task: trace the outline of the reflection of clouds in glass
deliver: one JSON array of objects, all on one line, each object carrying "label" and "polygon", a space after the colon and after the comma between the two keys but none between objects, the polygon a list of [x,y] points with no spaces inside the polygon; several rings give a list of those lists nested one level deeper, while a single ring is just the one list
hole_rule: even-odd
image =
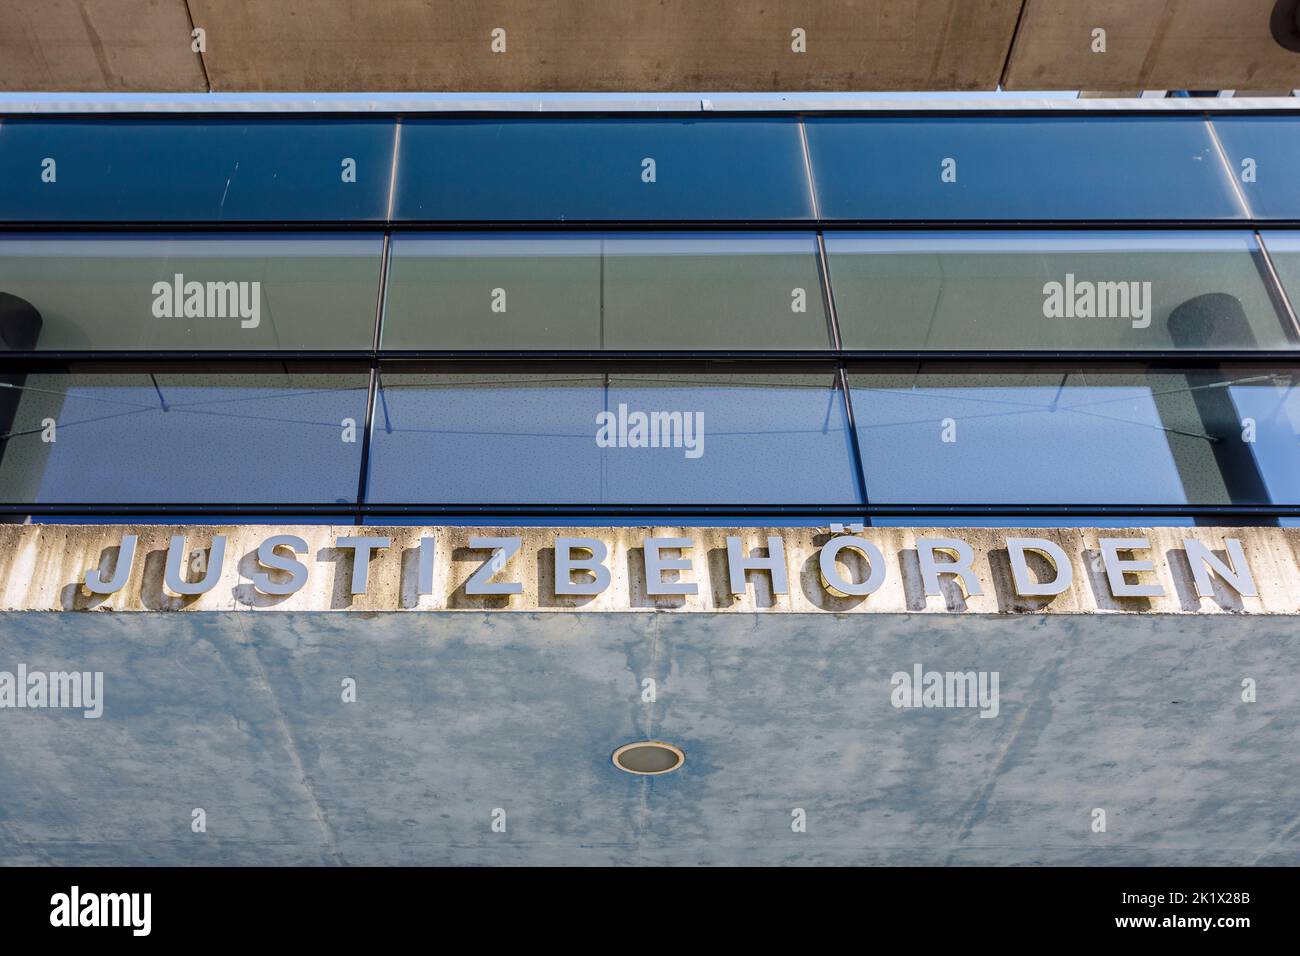
[{"label": "reflection of clouds in glass", "polygon": [[[1101,384],[1101,373],[1084,373],[1091,384],[1075,384],[1065,375],[1058,385],[874,388],[871,375],[851,375],[856,423],[868,481],[868,499],[877,502],[1097,504],[1188,503],[1185,482],[1196,488],[1216,487],[1225,500],[1191,501],[1196,504],[1227,503],[1224,478],[1213,478],[1224,450],[1246,452],[1229,444],[1237,436],[1207,433],[1191,399],[1196,393],[1228,390],[1239,416],[1253,415],[1247,408],[1257,408],[1261,440],[1250,449],[1259,459],[1261,446],[1269,449],[1269,459],[1257,461],[1275,502],[1293,503],[1300,485],[1300,391],[1271,374],[1245,374],[1214,383],[1179,385],[1177,373],[1153,374],[1151,385]],[[941,443],[939,430],[941,419],[955,420],[956,442]],[[1282,421],[1276,411],[1282,404],[1294,410],[1294,421]],[[996,374],[983,378],[996,384]]]},{"label": "reflection of clouds in glass", "polygon": [[[354,502],[361,459],[361,443],[341,440],[343,419],[365,422],[366,375],[339,372],[327,387],[320,376],[276,373],[265,375],[265,387],[250,373],[228,376],[168,374],[162,375],[29,374],[0,462],[0,497],[10,501],[87,503],[92,502]],[[57,420],[54,442],[41,441],[42,421],[48,417]],[[301,382],[302,388],[285,387],[284,380]],[[95,384],[59,384],[90,379]]]}]

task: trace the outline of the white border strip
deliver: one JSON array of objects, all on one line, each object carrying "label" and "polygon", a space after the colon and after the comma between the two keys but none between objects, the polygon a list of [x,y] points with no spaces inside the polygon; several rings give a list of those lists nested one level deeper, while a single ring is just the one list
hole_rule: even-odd
[{"label": "white border strip", "polygon": [[354,93],[324,94],[306,93],[0,93],[0,114],[119,113],[448,113],[479,112],[526,113],[565,112],[757,112],[840,111],[867,112],[932,111],[1203,112],[1237,112],[1266,109],[1300,111],[1300,97],[1138,99],[1080,99],[1071,94],[1020,97],[1013,94],[943,93],[860,94],[856,93],[791,93],[785,94],[715,93],[685,94],[563,93],[527,95],[515,93],[392,93],[388,94]]}]

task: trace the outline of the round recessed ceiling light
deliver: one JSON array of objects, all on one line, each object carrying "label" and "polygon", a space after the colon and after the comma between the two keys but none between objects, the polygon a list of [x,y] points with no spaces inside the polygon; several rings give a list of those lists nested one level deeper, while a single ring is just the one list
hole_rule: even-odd
[{"label": "round recessed ceiling light", "polygon": [[685,758],[683,751],[674,745],[660,741],[642,741],[622,746],[613,753],[612,760],[615,766],[626,772],[638,775],[656,775],[671,772],[680,768]]}]

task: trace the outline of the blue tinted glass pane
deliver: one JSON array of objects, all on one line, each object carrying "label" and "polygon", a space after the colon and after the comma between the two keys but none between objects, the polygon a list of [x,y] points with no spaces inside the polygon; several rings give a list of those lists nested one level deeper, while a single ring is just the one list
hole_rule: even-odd
[{"label": "blue tinted glass pane", "polygon": [[393,121],[189,119],[151,120],[123,119],[97,120],[3,119],[0,128],[0,221],[301,221],[382,220],[386,215],[394,138]]},{"label": "blue tinted glass pane", "polygon": [[807,120],[809,148],[821,215],[829,219],[896,220],[1070,220],[1225,219],[1245,216],[1205,122],[1199,117],[985,117],[973,118],[814,117]]},{"label": "blue tinted glass pane", "polygon": [[1233,377],[1241,383],[1228,388],[1231,405],[1238,412],[1244,428],[1249,428],[1255,437],[1248,447],[1264,488],[1263,501],[1294,504],[1300,501],[1300,388],[1295,377],[1282,373],[1254,376],[1254,382],[1248,372],[1242,372]]},{"label": "blue tinted glass pane", "polygon": [[1294,348],[1262,276],[1267,270],[1253,232],[1231,231],[968,232],[954,233],[826,233],[826,249],[843,345],[852,349],[1135,350],[1262,349]]},{"label": "blue tinted glass pane", "polygon": [[1294,374],[1253,371],[1091,371],[975,372],[924,370],[850,375],[853,404],[870,499],[873,503],[1100,504],[1296,504],[1300,499],[1296,470],[1300,454],[1300,396]]},{"label": "blue tinted glass pane", "polygon": [[392,244],[382,343],[388,349],[690,350],[827,349],[829,340],[818,269],[816,240],[812,235],[761,233],[574,234],[561,236],[533,234],[394,237]]},{"label": "blue tinted glass pane", "polygon": [[434,374],[385,372],[373,430],[369,499],[378,502],[479,503],[836,503],[857,501],[842,399],[831,373],[718,375],[637,373],[509,374]]},{"label": "blue tinted glass pane", "polygon": [[68,372],[0,372],[0,429],[6,438],[0,446],[0,501],[15,503],[323,503],[356,501],[368,380],[365,370],[247,367],[237,371],[79,369]]},{"label": "blue tinted glass pane", "polygon": [[587,120],[408,120],[402,126],[394,216],[397,220],[464,221],[610,221],[789,220],[812,215],[799,125],[791,119],[603,119]]},{"label": "blue tinted glass pane", "polygon": [[1251,214],[1258,219],[1300,219],[1300,178],[1297,174],[1297,158],[1300,154],[1300,115],[1281,116],[1216,116],[1212,122]]},{"label": "blue tinted glass pane", "polygon": [[189,349],[313,349],[368,350],[372,347],[382,251],[381,236],[222,236],[36,233],[0,235],[0,350]]}]

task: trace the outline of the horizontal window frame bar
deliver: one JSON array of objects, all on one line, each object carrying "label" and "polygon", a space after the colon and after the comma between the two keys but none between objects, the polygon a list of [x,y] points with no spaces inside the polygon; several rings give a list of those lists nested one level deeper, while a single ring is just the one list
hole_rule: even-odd
[{"label": "horizontal window frame bar", "polygon": [[333,351],[298,350],[130,351],[28,351],[0,352],[0,371],[44,370],[65,365],[182,365],[207,362],[231,367],[220,371],[241,371],[236,366],[273,363],[352,364],[367,368],[376,361],[388,368],[425,363],[456,365],[529,366],[550,363],[563,367],[637,365],[669,362],[706,371],[713,365],[830,365],[841,362],[865,366],[921,362],[940,364],[999,362],[1012,366],[1045,365],[1135,366],[1176,365],[1199,368],[1221,364],[1262,364],[1300,367],[1300,350],[1141,351],[983,350],[958,351],[890,350],[873,351],[853,350],[772,351],[748,350],[706,352],[695,350],[610,351],[590,350],[566,351],[449,351],[427,350],[380,352],[365,350]]},{"label": "horizontal window frame bar", "polygon": [[1300,219],[1241,218],[1217,219],[907,219],[736,219],[486,220],[215,220],[0,220],[0,232],[24,233],[73,232],[150,233],[167,232],[274,232],[289,233],[422,232],[674,232],[835,231],[1080,231],[1189,231],[1235,230],[1300,231]]},{"label": "horizontal window frame bar", "polygon": [[1300,504],[1225,504],[1215,505],[1101,504],[894,503],[794,504],[560,504],[370,503],[365,504],[323,503],[288,503],[194,504],[153,502],[149,503],[0,503],[0,514],[67,516],[160,515],[309,516],[332,515],[349,518],[395,516],[465,517],[482,516],[658,517],[765,516],[818,517],[841,520],[853,517],[961,516],[1048,517],[1246,517],[1267,518],[1300,517]]},{"label": "horizontal window frame bar", "polygon": [[[1225,116],[1296,116],[1300,105],[1241,106],[1238,100],[1212,98],[1163,99],[1058,100],[1056,105],[1044,105],[1030,97],[1003,105],[989,104],[976,107],[948,106],[939,101],[932,105],[892,105],[887,99],[872,107],[727,108],[724,102],[706,95],[692,95],[677,109],[661,101],[646,109],[517,109],[449,109],[445,108],[363,110],[302,108],[250,110],[247,103],[228,109],[114,109],[111,104],[92,110],[27,111],[5,110],[0,103],[0,120],[35,122],[91,121],[223,122],[266,123],[293,121],[339,122],[368,120],[380,123],[395,119],[457,122],[465,120],[524,121],[627,120],[740,118],[773,120],[823,117],[846,119],[1031,117],[1084,118],[1103,120],[1108,117],[1169,117],[1209,119]],[[715,105],[706,111],[698,104],[707,98]],[[968,94],[973,100],[983,95],[976,90]],[[1123,108],[1115,108],[1113,102],[1123,102]]]}]

